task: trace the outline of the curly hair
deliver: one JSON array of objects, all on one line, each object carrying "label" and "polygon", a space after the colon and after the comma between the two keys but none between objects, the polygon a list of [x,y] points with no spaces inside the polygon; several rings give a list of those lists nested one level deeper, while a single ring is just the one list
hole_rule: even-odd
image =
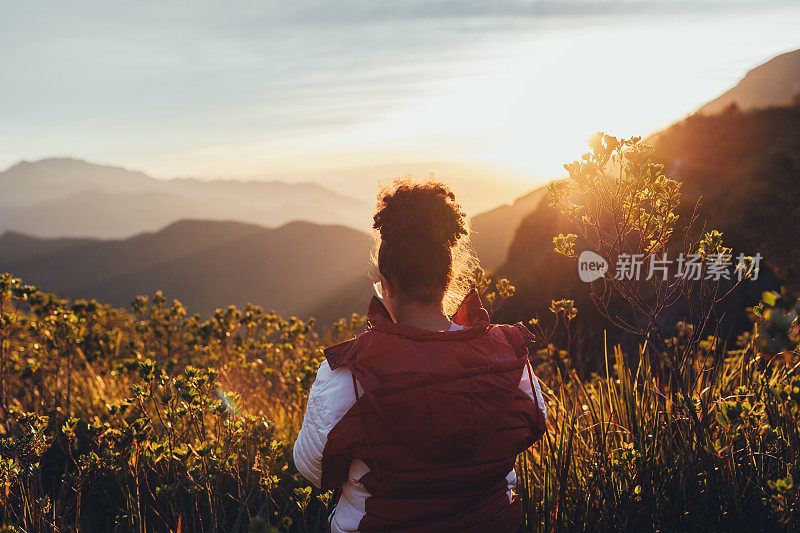
[{"label": "curly hair", "polygon": [[378,269],[398,291],[400,300],[417,302],[426,304],[444,302],[446,312],[453,312],[470,287],[469,276],[476,262],[474,254],[469,247],[469,222],[466,214],[457,202],[454,194],[445,184],[438,182],[417,183],[407,179],[396,181],[379,194],[373,227],[376,231],[377,248],[376,261]]}]

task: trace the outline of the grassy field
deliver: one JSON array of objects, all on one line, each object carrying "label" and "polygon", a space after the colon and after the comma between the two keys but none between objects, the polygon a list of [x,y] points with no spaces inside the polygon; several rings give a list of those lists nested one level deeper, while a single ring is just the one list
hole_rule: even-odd
[{"label": "grassy field", "polygon": [[[187,316],[178,302],[168,306],[161,296],[138,300],[133,314],[88,302],[67,302],[39,292],[6,274],[0,280],[0,370],[2,374],[0,446],[0,520],[9,530],[30,531],[187,531],[259,531],[264,530],[323,531],[330,496],[311,489],[291,464],[291,445],[302,420],[304,401],[326,343],[350,336],[365,325],[361,318],[343,321],[324,339],[308,324],[254,308],[223,310],[207,321]],[[798,474],[800,380],[796,375],[798,355],[790,350],[770,358],[759,348],[764,319],[733,348],[725,349],[714,337],[704,340],[691,364],[704,377],[687,398],[658,385],[646,358],[613,350],[605,354],[606,372],[583,380],[570,370],[567,353],[547,345],[533,357],[549,406],[549,430],[544,440],[520,457],[518,466],[527,530],[719,530],[799,527],[797,491],[792,481]],[[701,425],[695,428],[684,410],[693,408]],[[780,301],[764,309],[777,314]]]}]

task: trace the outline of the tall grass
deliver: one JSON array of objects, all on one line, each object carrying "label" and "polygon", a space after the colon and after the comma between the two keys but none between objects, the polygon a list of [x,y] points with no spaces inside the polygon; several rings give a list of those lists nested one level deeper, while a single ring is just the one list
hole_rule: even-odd
[{"label": "tall grass", "polygon": [[546,395],[550,409],[549,430],[541,446],[527,451],[518,462],[527,528],[532,531],[573,530],[679,531],[709,530],[797,530],[797,494],[791,479],[798,475],[798,394],[795,364],[787,365],[783,358],[767,361],[749,342],[744,348],[721,353],[720,370],[686,401],[693,406],[699,405],[698,395],[707,395],[713,408],[702,416],[708,428],[704,446],[691,429],[691,423],[671,401],[669,391],[659,390],[647,366],[647,358],[641,356],[633,369],[618,348],[606,356],[606,375],[585,381],[573,375],[551,379]]},{"label": "tall grass", "polygon": [[[716,332],[725,298],[758,273],[754,258],[742,255],[737,264],[718,230],[696,235],[697,206],[691,219],[679,224],[682,183],[664,175],[664,165],[650,159],[653,149],[636,137],[626,140],[599,133],[589,140],[590,150],[578,161],[565,165],[570,177],[550,185],[550,203],[577,233],[554,236],[555,252],[577,259],[577,243],[612,262],[623,255],[640,258],[645,265],[652,259],[662,259],[668,251],[696,257],[703,271],[699,279],[680,275],[643,277],[621,275],[615,271],[588,286],[595,306],[610,323],[640,340],[639,353],[623,354],[619,348],[602,347],[604,375],[581,380],[552,345],[539,350],[545,361],[556,359],[548,396],[551,403],[551,427],[540,450],[526,452],[521,466],[527,525],[531,530],[683,530],[798,529],[797,493],[792,480],[798,476],[798,340],[796,295],[769,293],[750,312],[755,325],[731,347],[708,332]],[[557,323],[568,324],[577,313],[570,299],[552,303]],[[664,326],[665,313],[676,304],[683,306],[685,321],[678,323],[672,336]],[[736,267],[729,282],[707,273],[728,263]],[[535,324],[545,342],[553,335]]]},{"label": "tall grass", "polygon": [[[293,468],[290,449],[324,344],[351,335],[364,326],[363,319],[342,321],[322,339],[307,322],[283,318],[256,308],[222,310],[208,320],[187,317],[178,303],[167,306],[161,296],[137,302],[133,315],[89,302],[67,302],[42,293],[5,274],[0,279],[3,322],[0,326],[3,424],[0,428],[0,524],[23,531],[262,531],[325,531],[330,495],[313,490]],[[798,356],[792,349],[770,358],[759,346],[768,322],[762,317],[736,348],[727,350],[710,337],[693,361],[697,371],[712,368],[683,401],[695,409],[707,430],[701,439],[669,390],[659,389],[643,353],[628,355],[613,347],[606,357],[602,373],[583,380],[565,365],[551,365],[552,350],[541,350],[534,358],[548,404],[549,417],[546,438],[519,458],[518,467],[526,530],[673,530],[796,529],[798,497],[792,479],[798,477]]]}]

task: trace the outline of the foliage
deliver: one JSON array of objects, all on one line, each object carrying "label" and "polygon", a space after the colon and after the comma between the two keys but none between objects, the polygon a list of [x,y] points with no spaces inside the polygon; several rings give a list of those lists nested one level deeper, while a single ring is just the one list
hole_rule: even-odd
[{"label": "foliage", "polygon": [[365,323],[359,318],[337,322],[326,340],[313,331],[313,323],[284,318],[256,307],[220,309],[208,321],[188,316],[178,301],[169,306],[161,294],[133,302],[133,314],[85,301],[70,302],[42,293],[7,274],[0,275],[0,408],[4,422],[0,429],[0,489],[0,522],[26,531],[119,529],[125,531],[165,530],[234,531],[262,525],[287,530],[323,530],[330,497],[313,490],[291,464],[291,444],[302,420],[305,399],[322,356],[322,343],[350,336]]},{"label": "foliage", "polygon": [[[617,346],[611,363],[605,353],[605,375],[582,380],[569,366],[569,352],[552,346],[553,330],[539,329],[538,369],[550,360],[557,360],[549,394],[552,427],[541,450],[529,450],[521,460],[527,517],[530,529],[721,530],[779,527],[796,528],[798,499],[793,480],[798,474],[798,406],[792,403],[798,360],[797,294],[765,293],[761,303],[751,310],[755,327],[739,339],[736,348],[726,348],[722,339],[708,333],[718,305],[733,288],[721,289],[721,284],[674,279],[609,276],[602,278],[602,293],[592,283],[593,301],[611,322],[641,337],[639,353],[629,360]],[[580,161],[565,166],[571,178],[551,185],[550,200],[579,232],[554,237],[555,252],[575,258],[576,239],[604,258],[626,255],[651,260],[668,248],[675,229],[681,184],[664,176],[663,165],[650,160],[652,149],[635,138],[620,141],[601,132],[590,140],[591,151]],[[709,230],[693,245],[690,240],[691,224],[682,243],[685,252],[694,251],[704,264],[729,260],[732,250],[724,245],[722,233]],[[686,319],[677,325],[675,337],[665,335],[661,318],[681,297],[690,303]],[[608,296],[612,291],[631,307],[633,322],[611,314]],[[567,326],[574,316],[570,300],[554,301],[551,311]],[[743,258],[738,284],[753,275],[753,258]],[[706,306],[698,312],[691,306],[699,301]]]},{"label": "foliage", "polygon": [[[697,280],[692,276],[652,275],[659,264],[664,264],[677,225],[682,183],[664,175],[664,165],[652,159],[653,148],[636,137],[621,140],[606,134],[598,133],[589,140],[590,150],[578,161],[565,165],[570,178],[551,184],[549,192],[550,205],[558,209],[573,225],[579,234],[560,234],[553,238],[556,253],[576,258],[574,247],[578,236],[587,248],[607,260],[617,259],[616,272],[590,284],[594,304],[611,323],[639,337],[644,346],[642,355],[648,358],[657,384],[673,395],[687,396],[703,381],[705,369],[693,371],[694,355],[710,332],[716,334],[715,320],[721,302],[743,281],[753,276],[753,258],[743,256],[736,270],[737,278],[732,287],[725,287],[721,276],[714,279],[708,273],[730,262],[732,249],[724,245],[722,233],[716,230],[706,232],[696,243],[692,242],[692,224],[687,225],[680,249],[682,256],[696,257],[702,273]],[[679,303],[688,307],[686,318],[690,326],[685,343],[669,342],[662,319],[668,309]],[[688,407],[684,413],[701,442],[707,437],[703,417]],[[626,265],[634,260],[653,269],[647,277],[639,275],[638,267],[626,272]],[[625,303],[628,310],[627,316],[616,312],[610,303],[613,296]],[[701,413],[705,415],[710,407],[706,398],[701,398]]]},{"label": "foliage", "polygon": [[[664,400],[672,395],[657,384],[645,357],[639,357],[636,366],[618,347],[606,357],[605,375],[582,379],[573,371],[550,373],[542,358],[548,352],[541,349],[536,360],[539,374],[554,376],[545,382],[544,393],[548,408],[548,432],[540,447],[534,447],[519,458],[518,465],[528,530],[684,530],[796,530],[800,525],[800,500],[794,481],[800,473],[800,376],[796,375],[800,360],[791,340],[778,347],[781,358],[760,350],[768,319],[762,317],[733,350],[721,350],[722,339],[709,338],[693,356],[695,370],[707,369],[702,385],[686,396],[676,395],[676,402]],[[683,407],[694,409],[706,428],[705,439],[697,437]],[[704,412],[701,408],[701,399],[711,406]],[[679,344],[686,340],[676,337],[669,341]]]},{"label": "foliage", "polygon": [[[6,491],[0,491],[0,521],[30,531],[119,529],[125,531],[162,530],[323,530],[331,496],[311,488],[293,468],[290,445],[298,428],[304,400],[320,358],[320,345],[352,335],[365,324],[361,317],[340,321],[329,339],[321,339],[309,324],[252,308],[222,310],[206,321],[186,317],[177,303],[167,307],[161,296],[137,301],[135,316],[89,302],[66,302],[40,292],[5,274],[2,279],[2,343],[5,423],[0,431],[0,471]],[[703,397],[713,406],[703,416],[708,427],[708,444],[700,447],[679,407],[665,401],[643,357],[633,370],[619,348],[607,362],[606,375],[583,380],[569,367],[568,351],[554,346],[553,330],[567,326],[577,313],[571,300],[552,302],[553,326],[549,330],[533,320],[539,348],[533,358],[548,402],[549,430],[543,442],[520,457],[518,470],[528,529],[732,529],[736,527],[796,527],[800,398],[795,321],[784,318],[792,295],[767,294],[753,313],[757,323],[736,349],[721,351],[719,339],[706,339],[694,365],[716,368],[703,387],[682,400],[696,409]],[[483,274],[484,292],[495,292],[497,306],[512,292],[507,281],[494,282]]]},{"label": "foliage", "polygon": [[[93,302],[61,300],[6,274],[0,274],[0,529],[27,531],[324,531],[333,496],[310,487],[292,464],[291,448],[324,346],[355,335],[367,325],[360,315],[340,320],[322,335],[311,320],[286,319],[255,306],[220,309],[207,319],[189,315],[179,302],[168,303],[161,293],[136,299],[130,313]],[[579,376],[571,362],[572,322],[581,318],[573,299],[552,300],[549,319],[534,317],[528,322],[535,336],[531,359],[542,384],[548,411],[548,430],[543,440],[519,457],[517,467],[525,530],[670,530],[799,529],[800,429],[800,366],[797,294],[768,292],[750,312],[754,326],[731,346],[707,331],[712,312],[689,314],[669,336],[659,323],[675,294],[691,294],[689,286],[664,284],[658,305],[647,303],[654,294],[624,280],[613,289],[634,307],[640,321],[622,324],[641,335],[642,343],[637,353],[624,353],[618,345],[605,355],[603,375]],[[576,226],[578,233],[556,236],[557,251],[573,257],[577,238],[601,252],[632,250],[651,255],[666,249],[674,232],[681,184],[667,178],[638,139],[623,141],[602,135],[593,139],[591,152],[568,167],[572,181],[554,184],[551,199]],[[476,269],[473,281],[492,314],[516,293],[513,284]],[[705,257],[729,253],[719,232],[709,231],[687,247]],[[716,287],[705,287],[712,304],[720,300]]]}]

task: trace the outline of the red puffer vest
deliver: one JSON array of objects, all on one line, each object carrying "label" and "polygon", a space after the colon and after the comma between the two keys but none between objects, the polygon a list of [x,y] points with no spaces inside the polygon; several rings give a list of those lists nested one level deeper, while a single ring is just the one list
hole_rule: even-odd
[{"label": "red puffer vest", "polygon": [[394,323],[380,300],[373,297],[369,310],[370,328],[358,337],[324,350],[331,369],[348,368],[364,394],[329,433],[322,460],[322,489],[336,489],[346,480],[350,463],[359,458],[371,469],[360,481],[372,496],[365,503],[365,514],[358,527],[362,531],[480,531],[507,532],[520,530],[521,506],[517,498],[508,498],[506,476],[514,467],[516,456],[541,437],[545,429],[545,415],[537,402],[518,388],[526,366],[530,333],[523,325],[492,325],[474,290],[465,300],[452,321],[467,328],[449,332],[435,332]]}]

